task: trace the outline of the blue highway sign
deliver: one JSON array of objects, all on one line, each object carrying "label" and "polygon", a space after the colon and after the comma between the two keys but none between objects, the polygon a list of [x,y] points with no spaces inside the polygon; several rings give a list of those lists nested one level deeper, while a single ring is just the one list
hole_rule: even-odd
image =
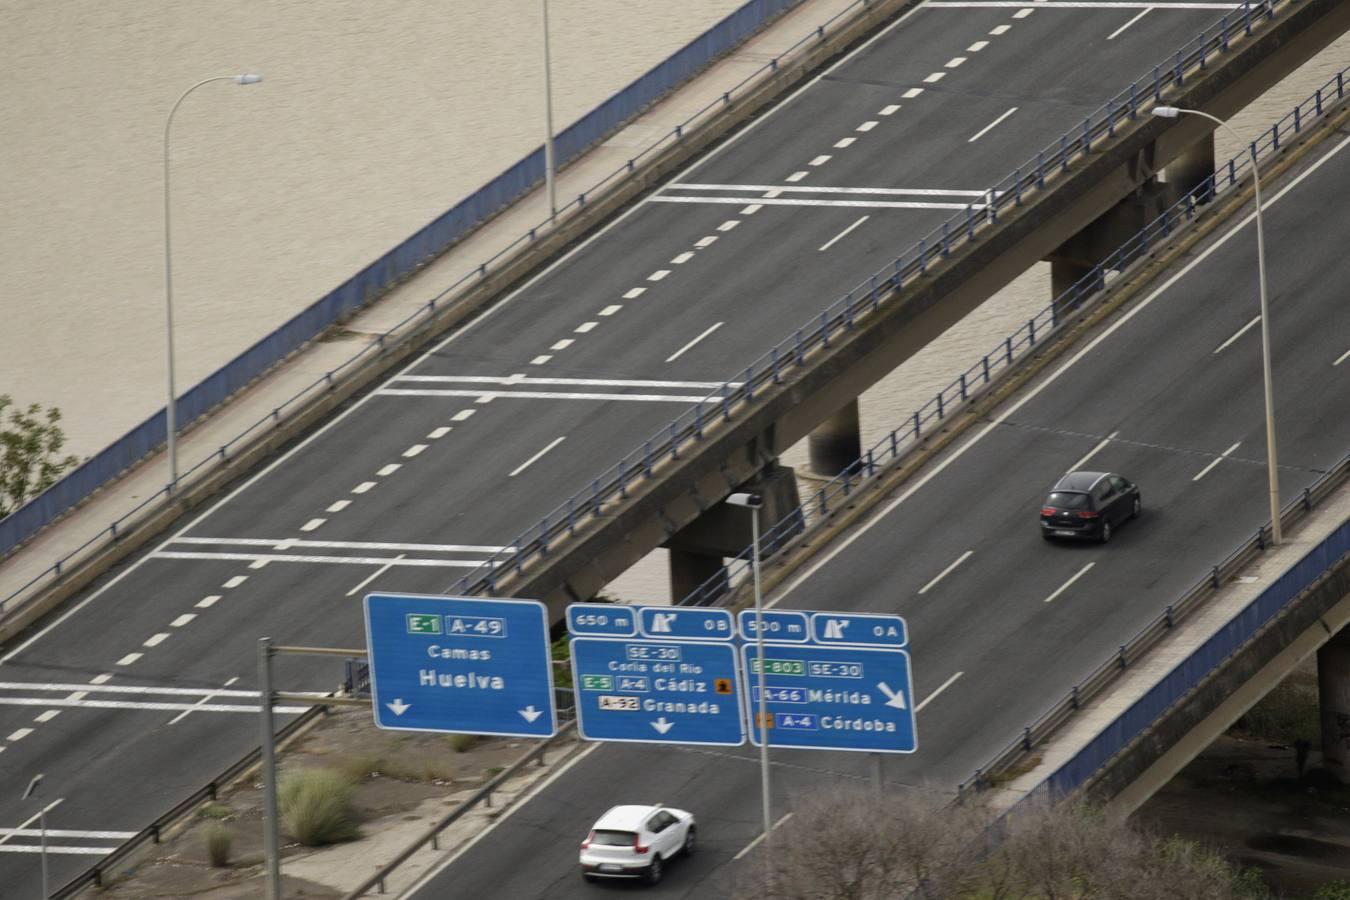
[{"label": "blue highway sign", "polygon": [[364,603],[370,670],[370,685],[377,727],[393,729],[549,738],[556,731],[549,625],[545,606],[535,601],[432,597],[428,596],[369,594]]},{"label": "blue highway sign", "polygon": [[[909,656],[904,650],[856,647],[766,643],[765,694],[770,747],[903,753],[917,750]],[[742,645],[744,677],[749,688],[750,739],[757,746],[762,742],[759,715],[759,662],[756,644]]]},{"label": "blue highway sign", "polygon": [[[904,619],[898,615],[813,612],[811,617],[814,642],[825,644],[860,645],[899,648],[905,647],[907,643],[907,631]],[[766,640],[771,638],[766,633]]]},{"label": "blue highway sign", "polygon": [[738,746],[744,743],[745,735],[735,648],[730,642],[659,641],[579,637],[570,640],[579,732],[584,739],[596,740]]},{"label": "blue highway sign", "polygon": [[635,608],[638,612],[641,631],[645,637],[662,640],[703,640],[732,641],[735,636],[734,623],[731,612],[727,609],[702,607],[640,606]]},{"label": "blue highway sign", "polygon": [[606,603],[575,603],[569,605],[566,610],[567,629],[570,635],[577,635],[623,637],[637,637],[637,613],[635,607]]},{"label": "blue highway sign", "polygon": [[[791,610],[764,610],[763,615],[765,630],[765,640],[788,642],[808,642],[811,638],[811,631],[807,612]],[[738,623],[741,637],[745,640],[752,641],[757,639],[757,633],[755,629],[756,614],[754,608],[741,610],[738,614]]]}]

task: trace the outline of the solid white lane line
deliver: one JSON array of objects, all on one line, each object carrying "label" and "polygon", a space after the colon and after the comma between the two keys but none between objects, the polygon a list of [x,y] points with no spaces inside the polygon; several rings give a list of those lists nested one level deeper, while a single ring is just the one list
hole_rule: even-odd
[{"label": "solid white lane line", "polygon": [[[74,688],[81,689],[76,693],[83,694],[91,692],[114,693],[141,695],[158,695],[182,697],[220,696],[257,699],[260,695],[258,690],[229,690],[221,688],[186,688],[164,687],[149,685],[109,685],[95,686],[65,683],[0,682],[0,690],[11,691],[41,691],[64,692]],[[313,691],[308,693],[316,697],[323,696],[323,692]],[[227,687],[237,681],[236,677],[225,683]]]},{"label": "solid white lane line", "polygon": [[203,598],[196,603],[194,607],[204,609],[212,606],[221,599],[221,595],[211,595]]},{"label": "solid white lane line", "polygon": [[805,170],[801,170],[793,173],[785,179],[788,182],[797,182],[806,177],[809,173]]},{"label": "solid white lane line", "polygon": [[171,627],[176,628],[180,628],[188,624],[197,617],[195,613],[185,613],[175,618],[170,624]]},{"label": "solid white lane line", "polygon": [[751,215],[757,212],[762,208],[760,204],[756,203],[745,206],[740,212],[745,215]]},{"label": "solid white lane line", "polygon": [[[159,558],[194,560],[223,560],[247,562],[261,560],[271,563],[293,562],[306,563],[356,565],[382,565],[391,561],[387,557],[359,557],[287,554],[258,554],[215,552],[154,551],[152,555]],[[445,560],[439,559],[410,559],[393,561],[395,565],[434,567],[473,568],[485,563],[482,559]],[[130,655],[139,659],[139,653]]]},{"label": "solid white lane line", "polygon": [[671,363],[722,326],[725,322],[718,322],[711,326],[691,341],[679,349],[671,356],[664,361],[667,363]]},{"label": "solid white lane line", "polygon": [[641,287],[637,287],[631,289],[622,295],[624,299],[635,299],[645,292],[647,288]]},{"label": "solid white lane line", "polygon": [[[495,376],[411,376],[401,380],[425,383],[489,383],[519,385],[540,385],[649,388],[654,387],[680,388],[712,390],[722,388],[723,382],[713,382],[635,379],[608,379],[549,377],[522,377],[518,379],[502,379]],[[210,543],[216,540],[212,538],[178,538],[174,542],[195,542]],[[734,387],[740,387],[740,382],[728,382]],[[259,543],[271,543],[271,540],[257,539]],[[477,395],[480,391],[471,391],[471,395]]]},{"label": "solid white lane line", "polygon": [[[223,689],[203,694],[202,698],[194,705],[193,709],[185,710],[171,720],[168,724],[172,726],[187,716],[197,708],[206,705],[208,702],[217,698],[226,692],[225,690],[238,681],[238,676],[234,676],[226,681]],[[261,695],[257,692],[253,692],[256,697]],[[241,694],[246,692],[236,692]]]},{"label": "solid white lane line", "polygon": [[1260,322],[1260,315],[1258,314],[1242,327],[1228,339],[1213,351],[1213,354],[1218,354],[1236,341],[1244,334],[1254,326]]},{"label": "solid white lane line", "polygon": [[412,458],[417,456],[426,450],[428,445],[424,444],[414,444],[404,451],[402,455],[406,458]]},{"label": "solid white lane line", "polygon": [[649,275],[647,279],[648,281],[657,282],[661,281],[670,274],[669,270],[663,270],[658,270]]},{"label": "solid white lane line", "polygon": [[820,155],[810,160],[809,165],[816,167],[824,164],[833,158],[831,155]]},{"label": "solid white lane line", "polygon": [[[901,106],[897,104],[894,104],[883,107],[878,114],[882,116],[890,116],[901,108]],[[851,141],[853,139],[847,139]]]},{"label": "solid white lane line", "polygon": [[569,347],[574,343],[574,339],[568,339],[560,340],[551,345],[550,349],[556,351],[564,350]]},{"label": "solid white lane line", "polygon": [[1348,350],[1333,362],[1333,366],[1337,366],[1348,358],[1350,358],[1350,350]]},{"label": "solid white lane line", "polygon": [[952,563],[926,584],[917,593],[921,595],[925,594],[945,577],[967,560],[973,554],[973,550],[967,550]]},{"label": "solid white lane line", "polygon": [[560,436],[508,474],[508,477],[514,477],[526,469],[564,441],[566,436]]},{"label": "solid white lane line", "polygon": [[[1174,2],[1158,3],[1151,0],[1042,0],[1036,0],[1045,7],[1072,9],[1129,9],[1152,8],[1171,10],[1229,10],[1242,8],[1242,2]],[[1025,0],[930,0],[922,5],[926,8],[1004,8],[1025,7]],[[1031,14],[1032,10],[1024,9],[1014,18],[1024,18]]]},{"label": "solid white lane line", "polygon": [[[26,706],[49,705],[76,708],[116,709],[166,711],[197,711],[259,714],[259,705],[209,704],[110,700],[86,700],[72,701],[65,699],[9,697],[0,697],[0,706]],[[273,706],[275,713],[297,714],[307,711],[307,706]]]},{"label": "solid white lane line", "polygon": [[[126,840],[137,836],[138,832],[106,831],[83,831],[47,828],[44,833],[50,838],[70,838],[116,840]],[[40,829],[22,827],[20,828],[0,828],[0,837],[26,837],[39,838],[44,832]]]},{"label": "solid white lane line", "polygon": [[616,393],[581,392],[513,391],[460,390],[447,389],[389,389],[378,392],[383,396],[438,397],[477,397],[490,399],[583,400],[642,402],[684,402],[692,404],[706,399],[708,395],[674,394],[675,395]]},{"label": "solid white lane line", "polygon": [[[752,850],[756,846],[763,841],[766,833],[762,833],[740,851],[733,859],[738,860],[742,858]],[[771,830],[776,830],[792,817],[793,813],[789,812],[782,817],[772,825]]]},{"label": "solid white lane line", "polygon": [[963,64],[968,59],[965,57],[954,57],[945,64],[945,68],[956,68]]},{"label": "solid white lane line", "polygon": [[824,251],[869,219],[869,216],[864,215],[847,227],[824,244],[818,248],[818,251]]},{"label": "solid white lane line", "polygon": [[972,53],[979,52],[986,48],[990,42],[985,40],[981,40],[976,42],[968,47],[966,51]]},{"label": "solid white lane line", "polygon": [[315,530],[322,526],[327,520],[323,518],[312,518],[299,528],[300,530],[306,532],[310,532]]},{"label": "solid white lane line", "polygon": [[593,321],[589,321],[581,324],[574,329],[575,333],[587,333],[594,329],[598,324],[598,322]]},{"label": "solid white lane line", "polygon": [[1144,9],[1108,36],[1107,40],[1112,40],[1122,33],[1150,12],[1152,7],[1149,7]]},{"label": "solid white lane line", "polygon": [[695,246],[700,249],[705,248],[718,240],[718,236],[713,235],[702,237],[699,241],[695,242]]},{"label": "solid white lane line", "polygon": [[[913,188],[842,187],[801,185],[772,188],[776,193],[813,194],[838,194],[895,196],[945,197],[949,196],[981,198],[987,195],[988,190]],[[754,184],[684,183],[673,187],[685,191],[733,191],[746,193],[771,190],[768,185]]]},{"label": "solid white lane line", "polygon": [[169,637],[170,633],[157,633],[144,641],[143,646],[152,648],[157,646]]},{"label": "solid white lane line", "polygon": [[612,316],[623,308],[622,305],[610,305],[603,308],[599,313],[600,316],[605,317]]},{"label": "solid white lane line", "polygon": [[[347,596],[352,596],[374,580],[387,572],[395,563],[391,562],[382,566],[369,576],[360,582],[347,592]],[[406,554],[399,554],[395,559],[400,560],[405,558]]]},{"label": "solid white lane line", "polygon": [[[49,854],[60,855],[79,855],[104,856],[108,854],[111,848],[107,846],[73,846],[48,844],[44,851]],[[41,846],[35,845],[0,845],[0,852],[9,853],[39,853],[44,852]]]},{"label": "solid white lane line", "polygon": [[1050,603],[1058,597],[1084,575],[1095,566],[1095,562],[1088,563],[1052,594],[1043,601],[1046,603]]},{"label": "solid white lane line", "polygon": [[382,467],[377,471],[377,475],[381,477],[386,477],[392,474],[400,468],[402,464],[392,463]]},{"label": "solid white lane line", "polygon": [[728,232],[739,225],[739,220],[726,220],[717,227],[718,232]]},{"label": "solid white lane line", "polygon": [[969,137],[968,142],[975,142],[1017,111],[1018,107],[1012,107],[1005,112],[970,138]]},{"label": "solid white lane line", "polygon": [[923,700],[916,705],[914,710],[916,714],[961,677],[964,673],[959,671],[950,677],[940,686]]},{"label": "solid white lane line", "polygon": [[694,254],[692,251],[686,251],[679,254],[671,260],[671,264],[678,265],[682,264],[693,258]]},{"label": "solid white lane line", "polygon": [[[440,544],[389,542],[323,541],[297,539],[225,538],[177,538],[170,543],[179,544],[249,546],[269,547],[284,551],[296,548],[313,548],[416,551],[425,552],[463,552],[482,553],[515,552],[513,546],[454,544]],[[219,600],[219,595],[208,599]]]},{"label": "solid white lane line", "polygon": [[1199,481],[1240,446],[1242,442],[1236,442],[1193,477],[1193,482]]},{"label": "solid white lane line", "polygon": [[[331,504],[325,511],[331,513],[341,512],[351,504],[351,501],[347,500],[338,500]],[[441,435],[437,435],[438,438]]]},{"label": "solid white lane line", "polygon": [[1084,456],[1066,470],[1065,474],[1071,473],[1081,468],[1090,459],[1109,444],[1111,440],[1117,436],[1119,431],[1112,433],[1093,448]]},{"label": "solid white lane line", "polygon": [[939,71],[930,74],[924,78],[924,83],[936,83],[943,79],[946,75],[946,72]]},{"label": "solid white lane line", "polygon": [[350,492],[354,494],[364,494],[376,486],[378,482],[369,481],[365,481],[354,487]]},{"label": "solid white lane line", "polygon": [[122,666],[127,666],[132,664],[141,658],[142,654],[138,652],[134,652],[126,655],[117,661],[115,665]]},{"label": "solid white lane line", "polygon": [[[35,813],[27,820],[20,824],[19,829],[27,828],[39,819],[44,813],[48,813],[63,802],[64,798],[56,798],[41,810]],[[11,835],[0,832],[0,845],[7,843]]]},{"label": "solid white lane line", "polygon": [[868,132],[874,129],[879,123],[873,120],[862,122],[855,130],[858,132]]},{"label": "solid white lane line", "polygon": [[452,418],[452,421],[464,421],[471,417],[476,411],[472,409],[467,409],[456,413]]},{"label": "solid white lane line", "polygon": [[[858,200],[833,200],[798,198],[783,198],[761,200],[765,205],[868,208],[964,210],[968,204],[955,202]],[[649,202],[699,204],[739,204],[745,202],[744,197],[698,196],[661,196],[650,198]],[[985,203],[975,203],[973,208],[984,209]]]},{"label": "solid white lane line", "polygon": [[901,97],[905,99],[911,99],[916,97],[923,93],[924,89],[916,87],[907,90]]}]

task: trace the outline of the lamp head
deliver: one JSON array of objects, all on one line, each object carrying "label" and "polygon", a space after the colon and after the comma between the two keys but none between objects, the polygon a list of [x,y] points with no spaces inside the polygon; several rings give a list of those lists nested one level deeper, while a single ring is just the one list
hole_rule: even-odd
[{"label": "lamp head", "polygon": [[242,85],[248,85],[260,83],[263,79],[261,74],[252,73],[238,74],[234,77],[235,83]]},{"label": "lamp head", "polygon": [[730,505],[752,509],[759,509],[762,505],[762,498],[760,495],[746,492],[739,492],[731,494],[727,497],[725,502]]},{"label": "lamp head", "polygon": [[1157,117],[1171,119],[1178,118],[1182,112],[1180,108],[1169,106],[1156,106],[1152,108],[1152,114]]}]

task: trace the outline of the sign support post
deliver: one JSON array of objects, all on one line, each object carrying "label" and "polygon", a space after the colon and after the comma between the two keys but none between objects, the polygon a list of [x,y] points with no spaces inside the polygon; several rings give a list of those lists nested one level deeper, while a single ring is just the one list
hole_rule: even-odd
[{"label": "sign support post", "polygon": [[273,652],[270,637],[259,638],[259,662],[262,766],[264,805],[264,839],[266,900],[281,900],[281,891],[279,849],[279,831],[273,718],[272,713],[273,700],[271,670],[271,657]]}]

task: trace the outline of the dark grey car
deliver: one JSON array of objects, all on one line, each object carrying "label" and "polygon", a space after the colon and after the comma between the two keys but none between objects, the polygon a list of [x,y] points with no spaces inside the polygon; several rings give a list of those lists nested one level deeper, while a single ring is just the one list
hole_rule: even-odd
[{"label": "dark grey car", "polygon": [[1142,509],[1139,487],[1121,475],[1110,473],[1077,471],[1063,476],[1051,490],[1040,510],[1041,535],[1048,541],[1059,538],[1096,540],[1104,543],[1109,541],[1114,529],[1126,520],[1137,517]]}]

